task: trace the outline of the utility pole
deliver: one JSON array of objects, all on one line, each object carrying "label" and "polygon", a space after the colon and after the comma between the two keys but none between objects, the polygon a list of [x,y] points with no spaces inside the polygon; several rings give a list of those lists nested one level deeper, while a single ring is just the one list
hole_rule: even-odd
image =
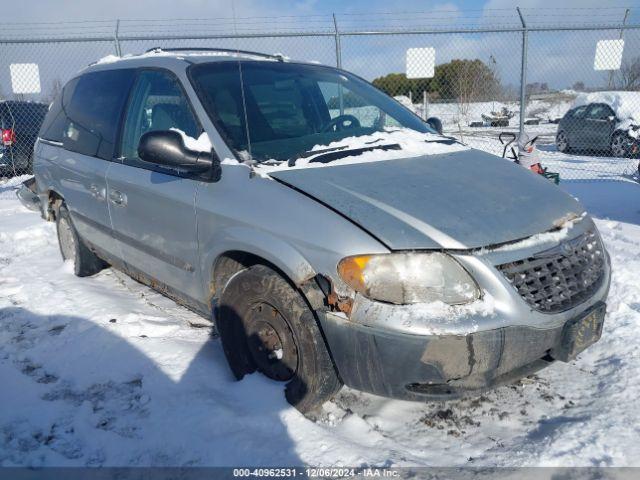
[{"label": "utility pole", "polygon": [[[621,40],[623,40],[624,30],[628,16],[630,12],[630,8],[627,8],[624,15],[622,24],[622,28],[620,29],[619,38]],[[609,73],[608,87],[609,89],[613,88],[613,86],[614,70],[610,70]]]}]

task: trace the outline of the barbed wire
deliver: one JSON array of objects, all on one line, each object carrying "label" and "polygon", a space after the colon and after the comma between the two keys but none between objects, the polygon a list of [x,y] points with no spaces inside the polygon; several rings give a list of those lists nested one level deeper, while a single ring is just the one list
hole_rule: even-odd
[{"label": "barbed wire", "polygon": [[[133,35],[140,37],[191,33],[195,35],[218,34],[250,34],[259,32],[282,33],[335,33],[336,25],[341,33],[358,32],[375,30],[384,31],[394,30],[399,32],[420,29],[444,30],[448,29],[501,28],[521,28],[521,20],[515,8],[492,8],[488,9],[435,9],[431,11],[390,11],[344,12],[335,14],[283,15],[244,16],[235,18],[226,16],[206,18],[150,19],[152,18],[122,19],[70,20],[64,21],[0,22],[0,39],[17,40],[21,38],[81,38],[91,32],[91,37],[114,36],[116,31],[122,36]],[[613,29],[618,26],[640,24],[640,8],[631,6],[521,8],[528,26],[599,27],[610,25]]]}]

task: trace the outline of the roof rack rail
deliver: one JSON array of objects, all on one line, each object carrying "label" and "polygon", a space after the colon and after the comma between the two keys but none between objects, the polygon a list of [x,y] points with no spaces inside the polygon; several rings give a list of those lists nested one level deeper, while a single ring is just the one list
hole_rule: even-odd
[{"label": "roof rack rail", "polygon": [[145,53],[149,53],[155,51],[173,52],[188,51],[218,52],[235,53],[250,55],[273,59],[277,60],[281,62],[284,61],[284,56],[280,54],[267,54],[259,52],[235,49],[223,48],[195,47],[173,47],[169,48],[159,47],[154,47],[145,51]]}]

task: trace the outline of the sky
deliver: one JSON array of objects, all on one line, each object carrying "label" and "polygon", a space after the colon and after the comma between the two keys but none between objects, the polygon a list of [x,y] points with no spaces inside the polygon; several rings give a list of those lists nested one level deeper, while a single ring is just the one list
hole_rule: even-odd
[{"label": "sky", "polygon": [[[116,19],[121,19],[121,35],[185,33],[200,29],[217,32],[246,31],[332,30],[331,14],[336,12],[341,29],[349,30],[376,29],[391,25],[400,28],[444,28],[453,26],[486,25],[502,27],[519,27],[514,1],[504,0],[444,0],[440,1],[390,0],[113,0],[106,1],[70,0],[20,0],[20,8],[11,8],[11,21],[6,24],[7,16],[0,20],[0,36],[30,35],[45,31],[56,36],[75,34],[112,36]],[[406,49],[416,47],[435,47],[437,64],[458,58],[479,59],[486,63],[494,61],[502,84],[515,86],[519,83],[522,37],[519,32],[503,33],[424,35],[342,36],[342,66],[370,80],[385,74],[404,72]],[[569,88],[579,80],[595,89],[607,81],[607,73],[593,71],[593,58],[598,40],[619,39],[619,29],[592,32],[537,32],[529,34],[527,82],[544,82],[557,89]],[[43,94],[52,89],[57,80],[64,82],[89,63],[115,52],[113,41],[91,43],[0,45],[0,92],[11,90],[8,64],[33,62],[40,66]],[[640,24],[640,0],[607,1],[589,0],[518,0],[530,25],[581,23],[609,23],[621,21],[625,6],[631,7],[630,23]],[[153,41],[121,42],[122,53],[138,53],[155,46],[209,46],[263,51],[268,53],[281,52],[295,59],[318,61],[336,65],[335,45],[333,37],[311,38],[281,38],[263,39],[188,41],[168,43]],[[640,51],[640,30],[627,30],[625,34],[624,60],[629,61]]]},{"label": "sky", "polygon": [[[237,16],[291,15],[309,15],[337,13],[348,13],[414,11],[452,10],[467,11],[471,10],[514,9],[517,4],[523,8],[556,8],[559,4],[558,0],[519,0],[515,2],[508,0],[446,0],[442,1],[398,0],[391,2],[387,0],[210,0],[77,0],[20,0],[20,8],[11,8],[11,20],[24,21],[81,20],[126,18],[131,19],[149,18],[168,19],[177,17],[184,18],[211,18],[232,16],[234,9]],[[560,3],[563,8],[576,7],[614,7],[627,6],[640,8],[640,0],[611,1],[593,0],[564,0]]]}]

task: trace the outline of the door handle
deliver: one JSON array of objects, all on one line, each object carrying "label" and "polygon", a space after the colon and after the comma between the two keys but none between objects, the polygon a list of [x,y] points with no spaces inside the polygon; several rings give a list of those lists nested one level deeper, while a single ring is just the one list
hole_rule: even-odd
[{"label": "door handle", "polygon": [[105,200],[105,196],[104,189],[100,189],[97,185],[93,184],[91,184],[88,189],[91,196],[100,201],[104,201]]},{"label": "door handle", "polygon": [[125,194],[116,190],[110,190],[109,195],[109,199],[112,204],[123,207],[127,205],[127,198]]}]

